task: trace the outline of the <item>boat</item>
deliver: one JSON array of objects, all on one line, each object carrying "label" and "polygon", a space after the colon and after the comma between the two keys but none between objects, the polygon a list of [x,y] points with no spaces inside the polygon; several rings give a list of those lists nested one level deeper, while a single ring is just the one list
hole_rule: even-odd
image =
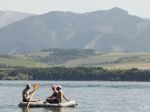
[{"label": "boat", "polygon": [[[70,101],[57,104],[45,103],[44,102],[44,101],[30,102],[29,103],[29,107],[72,107],[78,104],[74,101],[72,100]],[[26,107],[28,103],[29,102],[20,102],[18,106],[21,107]]]}]

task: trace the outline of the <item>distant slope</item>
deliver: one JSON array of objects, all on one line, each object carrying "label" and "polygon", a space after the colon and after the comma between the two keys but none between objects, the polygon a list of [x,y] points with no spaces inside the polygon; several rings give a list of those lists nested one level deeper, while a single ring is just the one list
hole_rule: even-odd
[{"label": "distant slope", "polygon": [[33,16],[33,14],[21,13],[22,12],[10,11],[0,11],[0,28],[4,27],[8,25],[16,22],[24,19],[28,17]]},{"label": "distant slope", "polygon": [[47,49],[49,50],[44,50],[39,52],[25,53],[17,54],[12,56],[6,55],[6,56],[1,55],[0,58],[0,67],[29,67],[27,68],[36,67],[41,67],[43,68],[60,66],[67,67],[103,67],[109,69],[129,69],[133,68],[146,69],[150,69],[150,52],[142,52],[122,53],[103,53],[105,54],[100,53],[94,54],[93,51],[83,50],[76,50],[56,49]]},{"label": "distant slope", "polygon": [[0,57],[0,67],[25,67],[29,68],[36,67],[43,67],[41,68],[50,67],[48,65],[43,63],[35,62],[31,60],[22,59],[20,58],[13,57],[9,58],[11,57],[7,58],[8,57],[4,58],[6,57]]},{"label": "distant slope", "polygon": [[150,26],[146,27],[144,31],[140,32],[138,36],[137,35],[136,39],[133,40],[138,44],[136,45],[140,48],[138,49],[141,49],[141,51],[149,51],[150,47],[149,49],[150,45],[149,43],[150,41]]},{"label": "distant slope", "polygon": [[55,48],[53,49],[44,49],[41,51],[35,52],[23,53],[12,55],[0,55],[0,67],[32,67],[44,67],[42,68],[53,66],[58,66],[56,65],[61,64],[67,62],[71,60],[80,59],[95,55],[95,52],[93,50],[87,49],[86,50],[82,49],[59,49]]},{"label": "distant slope", "polygon": [[146,69],[150,69],[150,53],[148,52],[137,52],[133,53],[115,53],[103,54],[99,54],[95,56],[92,56],[88,58],[82,59],[73,60],[65,63],[61,65],[58,66],[75,67],[79,66],[92,67],[96,67],[100,66],[105,68],[114,69],[129,69],[133,68]]},{"label": "distant slope", "polygon": [[70,49],[49,49],[38,52],[26,53],[20,54],[16,54],[15,57],[28,60],[34,60],[35,62],[39,62],[43,63],[48,64],[51,66],[55,66],[74,67],[80,67],[78,66],[87,67],[102,67],[110,69],[129,69],[133,68],[146,69],[150,69],[150,52],[141,52],[123,53],[101,53],[96,53],[96,54],[91,50],[86,50]]},{"label": "distant slope", "polygon": [[94,50],[86,49],[87,50],[81,49],[59,49],[55,48],[53,49],[45,49],[41,51],[38,52],[24,53],[13,55],[16,57],[29,60],[33,60],[33,61],[47,64],[55,66],[55,65],[64,63],[71,60],[80,59],[88,57],[93,56],[95,55],[95,51]]},{"label": "distant slope", "polygon": [[88,13],[78,14],[70,12],[66,12],[56,11],[47,13],[42,15],[31,17],[21,21],[15,23],[4,28],[0,29],[0,54],[11,54],[20,52],[33,51],[38,51],[45,48],[66,48],[71,49],[69,48],[88,49],[93,49],[100,52],[121,52],[144,51],[150,51],[150,45],[146,43],[145,45],[145,40],[149,40],[150,25],[150,21],[145,19],[130,15],[125,11],[119,8],[113,8],[109,10],[97,11]]}]

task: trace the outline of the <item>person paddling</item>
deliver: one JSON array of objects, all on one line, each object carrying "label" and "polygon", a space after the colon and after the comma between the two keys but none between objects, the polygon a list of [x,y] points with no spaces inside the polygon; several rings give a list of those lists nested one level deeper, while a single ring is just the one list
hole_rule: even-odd
[{"label": "person paddling", "polygon": [[22,95],[23,102],[29,102],[30,100],[30,98],[32,94],[35,90],[31,91],[30,92],[31,86],[31,84],[27,84],[25,89],[23,90]]},{"label": "person paddling", "polygon": [[63,91],[62,90],[62,86],[60,85],[58,85],[56,89],[57,89],[58,93],[57,99],[58,101],[58,103],[62,103],[63,97],[66,101],[70,101],[70,100],[66,98]]}]

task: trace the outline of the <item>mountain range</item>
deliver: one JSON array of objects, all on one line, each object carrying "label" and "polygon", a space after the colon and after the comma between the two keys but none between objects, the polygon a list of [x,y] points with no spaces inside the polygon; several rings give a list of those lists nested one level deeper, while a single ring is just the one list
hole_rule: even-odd
[{"label": "mountain range", "polygon": [[88,49],[93,49],[99,52],[125,52],[146,51],[150,51],[150,20],[131,15],[126,11],[122,9],[116,7],[109,10],[103,10],[85,13],[80,14],[71,12],[56,11],[50,12],[45,14],[32,16],[27,18],[13,23],[1,28],[0,31],[0,54],[9,54],[23,52],[29,52],[36,51],[49,48],[64,48],[71,49],[69,48]]},{"label": "mountain range", "polygon": [[20,21],[28,17],[33,16],[33,14],[22,13],[20,12],[12,11],[6,10],[8,11],[1,11],[0,9],[0,28],[4,27],[13,23],[16,22]]}]

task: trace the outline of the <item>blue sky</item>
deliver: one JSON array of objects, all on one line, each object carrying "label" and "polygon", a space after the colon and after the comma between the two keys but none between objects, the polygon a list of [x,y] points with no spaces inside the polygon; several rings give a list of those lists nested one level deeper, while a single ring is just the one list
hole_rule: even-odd
[{"label": "blue sky", "polygon": [[146,18],[150,18],[150,0],[0,0],[0,9],[3,10],[11,10],[23,12],[39,14],[45,13],[51,11],[70,11],[78,13],[89,12],[97,10],[102,10],[109,9],[114,7],[118,7],[128,11],[131,14]]}]

